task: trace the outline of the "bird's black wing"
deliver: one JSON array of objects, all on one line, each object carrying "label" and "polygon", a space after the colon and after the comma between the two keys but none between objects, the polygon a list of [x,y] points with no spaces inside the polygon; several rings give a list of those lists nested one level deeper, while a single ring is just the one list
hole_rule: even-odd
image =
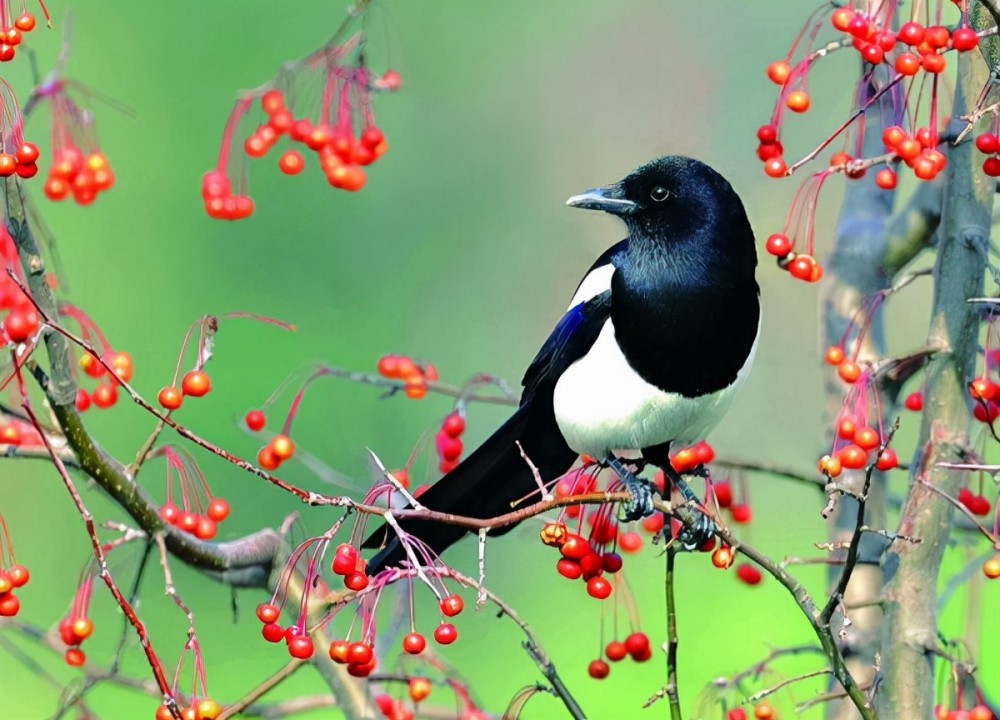
[{"label": "bird's black wing", "polygon": [[[605,292],[572,308],[560,321],[528,369],[524,379],[525,390],[518,411],[469,456],[420,496],[420,503],[432,510],[485,519],[502,515],[537,490],[533,473],[521,455],[522,449],[546,483],[568,471],[577,456],[561,435],[554,415],[553,398],[555,383],[566,368],[589,351],[610,315],[610,290]],[[398,524],[406,532],[420,540],[426,549],[438,554],[463,537],[467,531],[457,526],[416,519],[401,519]],[[385,525],[370,535],[361,546],[367,548],[386,546],[370,560],[367,569],[370,575],[406,560],[406,553],[399,539]],[[509,525],[493,531],[492,535],[503,535],[515,526]]]},{"label": "bird's black wing", "polygon": [[585,302],[576,305],[564,315],[527,369],[522,382],[524,389],[520,405],[527,403],[541,388],[550,387],[569,366],[588,352],[600,333],[611,313],[611,291],[607,290]]}]

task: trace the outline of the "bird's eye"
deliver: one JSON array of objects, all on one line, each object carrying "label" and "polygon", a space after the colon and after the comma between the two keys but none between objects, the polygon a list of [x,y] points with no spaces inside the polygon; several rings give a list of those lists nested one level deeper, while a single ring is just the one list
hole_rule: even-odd
[{"label": "bird's eye", "polygon": [[665,200],[669,197],[671,193],[665,188],[661,186],[657,186],[652,189],[650,193],[651,199],[656,202],[661,202]]}]

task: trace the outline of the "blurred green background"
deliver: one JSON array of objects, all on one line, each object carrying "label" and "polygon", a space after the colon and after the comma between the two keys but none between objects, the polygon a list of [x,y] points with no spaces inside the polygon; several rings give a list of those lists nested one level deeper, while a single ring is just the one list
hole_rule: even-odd
[{"label": "blurred green background", "polygon": [[[376,98],[375,112],[392,148],[357,195],[332,190],[314,166],[294,179],[279,174],[273,155],[250,166],[255,216],[234,224],[207,219],[199,195],[201,174],[213,166],[224,123],[239,89],[255,87],[326,40],[344,16],[344,2],[135,2],[90,0],[72,5],[72,44],[66,75],[131,108],[129,114],[92,101],[103,147],[117,175],[118,184],[89,207],[49,203],[40,195],[49,145],[44,111],[30,120],[28,136],[43,146],[43,175],[28,184],[59,247],[73,300],[92,314],[116,346],[134,354],[137,388],[150,398],[169,379],[184,330],[200,314],[245,311],[281,317],[299,326],[295,335],[241,321],[224,322],[210,369],[215,390],[180,412],[184,424],[248,458],[258,446],[235,422],[293,370],[316,362],[369,371],[383,352],[401,352],[436,363],[444,379],[458,382],[480,370],[515,381],[559,316],[582,271],[624,232],[615,219],[565,209],[564,199],[665,152],[695,155],[721,170],[741,193],[760,239],[779,228],[796,184],[766,181],[754,153],[754,130],[768,118],[776,92],[763,75],[767,63],[783,56],[810,7],[796,0],[761,3],[564,0],[488,2],[383,0],[371,11],[372,68],[396,67],[405,81],[400,94]],[[764,334],[749,385],[712,439],[721,456],[772,460],[809,471],[823,444],[816,287],[794,282],[763,261]],[[661,654],[645,665],[622,662],[602,684],[586,678],[586,666],[599,650],[602,606],[553,572],[553,552],[540,547],[531,524],[489,547],[489,584],[530,622],[591,718],[640,717],[643,702],[665,684]],[[743,670],[776,646],[809,641],[809,627],[775,581],[748,588],[700,555],[679,559],[680,691],[686,709],[711,679]],[[41,463],[0,462],[0,504],[34,580],[22,593],[22,620],[48,627],[64,615],[89,548],[83,527],[54,471]],[[444,399],[380,401],[372,389],[331,380],[308,395],[295,432],[299,445],[366,486],[365,446],[399,467],[422,432],[432,431],[449,407]],[[252,610],[264,593],[240,592],[241,620],[234,624],[229,593],[175,561],[177,587],[195,611],[213,697],[231,702],[287,661],[283,649],[262,642]],[[469,612],[459,622],[462,637],[446,652],[484,707],[499,713],[518,689],[540,679],[511,622]],[[826,539],[820,499],[804,487],[762,477],[752,479],[754,519],[744,536],[776,557],[817,555],[812,544]],[[300,511],[308,532],[324,531],[334,515],[299,503],[211,456],[199,454],[215,492],[233,503],[220,537],[236,537]],[[846,54],[821,63],[812,79],[813,111],[789,124],[788,156],[800,156],[841,121],[851,97],[854,60]],[[57,705],[57,692],[48,681],[0,648],[0,717],[47,718]],[[184,641],[185,619],[164,596],[156,565],[147,574],[140,611],[167,666],[172,668]],[[141,411],[124,402],[111,411],[89,411],[86,424],[107,448],[129,460],[153,425]],[[626,563],[645,629],[657,644],[663,636],[662,559],[648,551]],[[121,629],[111,598],[99,587],[92,606],[98,631],[84,646],[93,663],[107,664]],[[90,694],[94,712],[105,718],[152,718],[156,700],[105,686]],[[905,310],[889,308],[895,349],[917,346],[925,330],[926,289],[914,288]],[[52,1],[56,29],[30,35],[43,75],[57,57],[68,5]],[[62,682],[79,677],[55,656],[6,631],[1,636],[39,660]],[[827,184],[820,210],[819,243],[828,248],[841,190],[840,179]],[[502,409],[476,406],[470,415],[469,443],[486,435],[505,417]],[[268,697],[274,700],[322,691],[316,676],[303,671]],[[774,701],[783,711],[823,689],[823,682],[797,684]],[[31,86],[25,57],[2,68],[23,99]],[[561,717],[558,701],[542,696],[528,704],[525,718]],[[126,584],[140,548],[116,551],[112,570]],[[944,619],[953,634],[970,622],[961,592]],[[92,489],[85,498],[99,520],[123,516]],[[282,473],[297,484],[330,491],[294,461]],[[144,471],[142,484],[162,498],[163,461]],[[145,678],[145,662],[131,637],[124,670]],[[826,585],[821,565],[795,571],[817,593]],[[474,542],[448,556],[459,568],[474,569]],[[788,675],[820,668],[818,657],[784,664]],[[436,620],[424,597],[416,621],[429,633]],[[983,678],[998,676],[996,646],[982,660]],[[900,450],[912,447],[913,415],[905,418]],[[982,602],[995,609],[1000,587],[987,587]],[[781,679],[773,674],[750,688],[760,689]],[[449,706],[444,690],[429,702]]]}]

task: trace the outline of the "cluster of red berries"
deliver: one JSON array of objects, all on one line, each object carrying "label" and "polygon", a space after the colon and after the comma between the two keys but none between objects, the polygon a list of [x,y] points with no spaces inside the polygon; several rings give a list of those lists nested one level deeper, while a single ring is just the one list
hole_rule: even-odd
[{"label": "cluster of red berries", "polygon": [[960,489],[958,496],[958,501],[963,505],[974,515],[981,516],[985,516],[990,513],[992,506],[988,498],[980,494],[975,494],[969,487],[964,487]]},{"label": "cluster of red berries", "polygon": [[260,448],[257,455],[257,462],[260,467],[270,472],[276,470],[286,461],[292,458],[295,452],[295,443],[290,437],[284,434],[278,434],[271,439],[267,444]]},{"label": "cluster of red berries", "polygon": [[730,515],[731,521],[735,524],[745,525],[750,523],[752,519],[752,510],[745,498],[741,502],[736,502],[733,495],[733,488],[729,481],[724,480],[713,483],[712,490],[719,508],[728,511]]},{"label": "cluster of red berries", "polygon": [[0,28],[0,62],[8,62],[14,59],[16,55],[16,49],[23,40],[23,35],[34,30],[37,23],[34,15],[26,11],[14,20],[13,25]]},{"label": "cluster of red berries", "polygon": [[[255,158],[263,157],[283,135],[317,153],[324,173],[333,187],[350,191],[360,191],[366,182],[366,174],[362,168],[375,162],[388,150],[384,135],[376,126],[370,125],[355,139],[348,124],[341,124],[335,127],[321,123],[316,125],[306,118],[297,119],[286,106],[283,94],[277,90],[269,90],[261,98],[261,106],[270,119],[258,128],[244,142],[244,149],[248,156]],[[278,161],[279,169],[285,174],[296,175],[304,169],[305,162],[301,153],[293,149],[285,152]]]},{"label": "cluster of red berries", "polygon": [[982,376],[971,381],[968,386],[969,394],[976,403],[973,409],[974,417],[981,422],[990,424],[1000,416],[1000,386],[993,382],[988,377]]},{"label": "cluster of red berries", "polygon": [[[114,406],[119,399],[118,380],[108,379],[96,386],[94,390],[89,392],[83,387],[78,387],[75,402],[76,407],[79,412],[85,412],[93,405],[100,409],[107,409]],[[134,374],[134,367],[132,359],[129,353],[125,351],[109,351],[103,353],[102,358],[112,369],[116,377],[123,382],[130,382]],[[97,379],[104,378],[107,374],[107,370],[104,364],[90,354],[82,354],[79,360],[79,365],[87,376]]]},{"label": "cluster of red berries", "polygon": [[185,396],[200,398],[209,393],[212,387],[211,378],[203,369],[196,369],[188,372],[183,376],[180,389],[173,385],[163,387],[158,394],[158,402],[165,410],[174,411],[181,407]]},{"label": "cluster of red berries", "polygon": [[976,137],[975,142],[977,149],[988,157],[983,163],[982,168],[985,174],[991,177],[1000,177],[1000,138],[995,132],[984,132]]},{"label": "cluster of red berries", "polygon": [[[938,138],[935,132],[929,127],[919,127],[912,135],[897,124],[885,128],[881,136],[887,150],[895,154],[897,158],[911,168],[916,178],[927,181],[935,179],[947,166],[947,158],[941,151],[937,150]],[[884,189],[893,189],[896,184],[896,176],[892,170],[888,170],[889,176],[884,169],[876,179],[878,185]]]},{"label": "cluster of red berries", "polygon": [[31,423],[14,417],[12,417],[0,422],[0,445],[5,445],[27,447],[37,447],[43,445],[43,441],[37,430]]},{"label": "cluster of red berries", "polygon": [[377,661],[373,645],[365,642],[349,642],[345,640],[334,640],[329,647],[329,656],[336,663],[346,665],[349,674],[354,677],[367,677],[376,669]]},{"label": "cluster of red berries", "polygon": [[820,458],[817,464],[819,471],[833,478],[839,476],[843,469],[859,470],[869,465],[871,452],[876,452],[875,468],[881,471],[888,471],[898,466],[898,456],[892,448],[887,447],[878,452],[884,440],[878,429],[867,425],[848,414],[842,414],[838,420],[833,452]]},{"label": "cluster of red berries", "polygon": [[547,545],[558,548],[562,556],[556,565],[557,573],[570,580],[582,579],[586,584],[587,593],[592,597],[601,600],[607,599],[612,593],[613,587],[610,581],[604,577],[604,573],[614,574],[621,570],[623,563],[621,556],[614,552],[597,553],[589,540],[581,535],[569,532],[563,522],[549,523],[545,524],[540,534],[542,542]]},{"label": "cluster of red berries", "polygon": [[190,511],[187,501],[183,509],[168,500],[160,509],[159,514],[163,521],[177,528],[202,540],[211,540],[215,538],[218,532],[218,525],[230,516],[230,505],[225,499],[215,497],[211,499],[204,515]]},{"label": "cluster of red berries", "polygon": [[[652,658],[652,650],[648,636],[642,632],[634,632],[627,637],[625,641],[613,641],[608,643],[604,652],[605,657],[612,662],[619,662],[629,655],[635,662],[642,663]],[[588,674],[595,679],[605,679],[610,673],[611,666],[601,657],[590,662],[588,666]]]},{"label": "cluster of red berries", "polygon": [[32,142],[23,142],[13,153],[7,152],[0,152],[0,177],[9,177],[15,174],[24,179],[33,178],[38,172],[37,161],[40,155],[39,148]]},{"label": "cluster of red berries", "polygon": [[967,710],[959,708],[955,709],[949,709],[940,705],[935,708],[935,720],[996,720],[996,716],[988,706],[982,704],[978,704],[972,708]]},{"label": "cluster of red berries", "polygon": [[85,640],[91,636],[94,630],[94,623],[84,614],[71,614],[60,622],[58,630],[63,643],[68,646],[64,658],[66,663],[73,667],[80,667],[86,663],[86,655],[80,647]]},{"label": "cluster of red berries", "polygon": [[17,615],[21,606],[19,598],[15,595],[15,590],[27,584],[30,578],[30,573],[25,566],[18,564],[14,564],[0,571],[0,617],[13,617]]},{"label": "cluster of red berries", "polygon": [[931,74],[940,74],[946,69],[946,58],[941,54],[951,49],[961,52],[971,51],[979,45],[978,34],[971,27],[960,27],[953,31],[941,25],[927,27],[913,20],[902,25],[896,35],[886,27],[891,14],[881,21],[846,7],[835,9],[831,17],[831,23],[838,30],[852,37],[852,44],[866,61],[872,64],[879,64],[888,61],[887,55],[893,52],[898,44],[908,47],[897,55],[892,64],[897,73],[911,77],[921,70]]},{"label": "cluster of red berries", "polygon": [[[765,700],[755,705],[753,716],[755,720],[778,720],[778,715],[774,708]],[[748,715],[745,709],[737,707],[729,711],[725,720],[748,720]]]},{"label": "cluster of red berries", "polygon": [[829,347],[824,356],[825,363],[837,369],[837,374],[844,382],[850,385],[857,383],[863,374],[861,366],[855,359],[848,359],[843,347],[838,345]]},{"label": "cluster of red berries", "polygon": [[[183,720],[215,720],[222,714],[223,710],[222,706],[217,702],[208,698],[193,701],[191,705],[180,709]],[[173,716],[169,708],[165,704],[158,707],[155,716],[155,720],[173,720]]]},{"label": "cluster of red berries", "polygon": [[0,340],[4,344],[12,343],[16,344],[25,342],[37,334],[41,326],[39,317],[29,299],[8,274],[8,269],[20,277],[21,271],[17,248],[6,227],[0,227],[0,317],[2,317]]},{"label": "cluster of red berries", "polygon": [[111,188],[115,180],[115,176],[105,155],[98,150],[86,154],[74,144],[66,144],[55,152],[52,165],[44,187],[46,197],[54,201],[61,201],[71,196],[78,205],[89,205],[95,200],[98,194]]},{"label": "cluster of red berries", "polygon": [[340,544],[336,549],[332,563],[332,571],[337,575],[343,577],[345,586],[352,591],[360,591],[369,585],[369,579],[365,571],[367,563],[361,557],[357,549],[352,544]]},{"label": "cluster of red berries", "polygon": [[280,608],[273,604],[265,603],[258,606],[256,610],[257,617],[263,624],[262,635],[265,640],[271,643],[276,643],[285,640],[289,655],[294,658],[302,660],[307,660],[311,658],[315,651],[313,642],[305,628],[303,620],[298,622],[283,629],[277,622],[280,616]]},{"label": "cluster of red berries", "polygon": [[231,182],[225,172],[218,170],[208,171],[203,177],[202,186],[202,195],[206,212],[211,217],[217,219],[235,220],[247,218],[253,214],[255,207],[254,202],[250,196],[245,194],[233,194]]},{"label": "cluster of red berries", "polygon": [[435,445],[439,458],[439,469],[441,473],[446,474],[455,468],[459,463],[464,448],[461,437],[466,427],[464,415],[456,411],[447,415],[442,422],[441,427],[435,437]]},{"label": "cluster of red berries", "polygon": [[811,283],[819,282],[823,275],[823,268],[812,256],[806,253],[797,253],[793,252],[794,244],[790,238],[785,233],[774,233],[769,236],[764,247],[768,253],[777,258],[779,267],[788,271],[793,278]]},{"label": "cluster of red berries", "polygon": [[383,378],[403,381],[405,394],[412,399],[420,399],[425,397],[428,391],[427,384],[438,381],[439,375],[434,365],[430,364],[421,365],[409,357],[397,355],[386,355],[379,359],[377,367],[378,372]]}]

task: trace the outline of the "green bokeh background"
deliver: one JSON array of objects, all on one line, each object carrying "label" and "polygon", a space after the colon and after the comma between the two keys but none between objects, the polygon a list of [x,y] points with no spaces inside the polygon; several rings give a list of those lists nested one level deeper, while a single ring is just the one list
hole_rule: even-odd
[{"label": "green bokeh background", "polygon": [[[480,370],[517,380],[593,258],[623,234],[615,219],[564,209],[565,198],[664,153],[693,154],[720,169],[741,193],[760,238],[779,227],[796,187],[765,180],[753,153],[753,131],[768,117],[775,94],[762,69],[784,53],[809,9],[799,0],[762,3],[564,0],[488,2],[384,0],[372,11],[371,61],[375,68],[396,67],[405,78],[402,93],[376,99],[376,114],[392,148],[356,196],[330,189],[315,167],[292,179],[278,173],[272,156],[251,166],[255,216],[234,224],[208,220],[201,208],[199,177],[214,163],[222,128],[238,89],[255,87],[324,42],[343,18],[344,2],[89,0],[72,5],[72,47],[66,75],[131,108],[127,114],[93,101],[102,142],[119,183],[89,207],[44,202],[41,177],[29,184],[57,241],[74,301],[91,313],[112,340],[135,357],[137,389],[151,397],[170,376],[184,329],[198,315],[239,310],[277,316],[297,324],[295,335],[237,320],[223,324],[211,368],[213,394],[182,409],[182,420],[211,440],[248,457],[257,443],[239,431],[236,418],[261,403],[288,372],[316,362],[367,370],[385,352],[400,352],[434,361],[445,379],[458,381]],[[815,287],[792,282],[766,261],[761,270],[765,330],[749,385],[712,439],[721,455],[776,460],[808,470],[823,443]],[[552,571],[553,557],[528,525],[490,546],[489,583],[535,627],[567,683],[593,718],[642,717],[641,704],[665,682],[661,656],[643,666],[623,662],[603,684],[588,680],[585,667],[600,649],[601,606]],[[686,709],[710,679],[744,669],[776,646],[809,641],[808,625],[774,581],[749,589],[698,555],[679,559],[680,691]],[[65,613],[88,549],[84,528],[51,467],[5,461],[0,466],[0,505],[34,581],[22,592],[24,621],[48,627]],[[307,398],[295,433],[298,444],[365,486],[365,446],[396,467],[449,408],[443,399],[379,401],[373,389],[330,380]],[[239,592],[240,621],[234,624],[229,593],[175,561],[176,585],[195,611],[213,696],[230,702],[286,662],[283,650],[260,641],[252,610],[264,593]],[[468,612],[460,619],[461,640],[446,652],[484,707],[499,713],[518,689],[540,679],[510,622]],[[807,489],[778,480],[753,479],[754,522],[745,536],[776,557],[817,555],[812,543],[826,539],[818,498]],[[209,455],[199,455],[216,493],[230,499],[234,510],[221,538],[239,536],[298,511],[312,534],[328,527],[332,513],[308,508]],[[788,127],[789,156],[801,154],[838,124],[850,102],[854,61],[845,54],[820,64],[813,78],[814,110]],[[0,717],[47,718],[57,705],[57,689],[0,647]],[[147,575],[140,611],[167,666],[172,668],[184,641],[185,620],[163,595],[156,566]],[[114,411],[87,413],[87,425],[108,449],[129,459],[153,423],[124,401]],[[628,564],[644,627],[656,641],[663,636],[662,559],[647,551]],[[91,693],[93,711],[105,718],[152,718],[156,700],[106,686]],[[98,587],[92,607],[98,630],[85,646],[93,663],[107,664],[121,628],[109,595]],[[926,290],[916,288],[903,310],[889,309],[895,348],[917,346],[925,329]],[[44,73],[57,57],[67,4],[53,0],[56,31],[37,30],[29,39]],[[0,636],[39,660],[62,682],[78,677],[56,657],[10,632]],[[471,414],[468,441],[483,437],[504,418],[504,410],[477,406]],[[828,248],[841,183],[830,182],[819,215],[820,243]],[[278,699],[322,691],[317,677],[304,671],[269,696]],[[787,719],[794,704],[824,689],[818,682],[798,684],[775,700]],[[30,86],[25,57],[1,69],[23,98]],[[529,703],[526,718],[561,717],[559,702],[543,696]],[[138,557],[138,547],[115,552],[114,573],[125,583]],[[87,490],[85,499],[98,519],[122,517],[97,491]],[[944,620],[953,634],[970,622],[961,592]],[[143,678],[149,669],[131,638],[124,670]],[[824,568],[806,565],[796,572],[815,592],[824,588]],[[298,484],[330,490],[293,462],[284,474]],[[46,150],[48,120],[39,112],[27,134]],[[162,498],[162,465],[150,465],[141,481]],[[460,568],[474,568],[474,542],[448,556]],[[983,678],[998,677],[996,646],[981,658]],[[429,632],[437,620],[423,597],[417,623]],[[818,669],[818,658],[783,665],[788,673]],[[911,448],[915,420],[908,416],[899,441]],[[987,587],[980,602],[995,609],[1000,588]],[[995,611],[983,637],[998,630]]]}]

